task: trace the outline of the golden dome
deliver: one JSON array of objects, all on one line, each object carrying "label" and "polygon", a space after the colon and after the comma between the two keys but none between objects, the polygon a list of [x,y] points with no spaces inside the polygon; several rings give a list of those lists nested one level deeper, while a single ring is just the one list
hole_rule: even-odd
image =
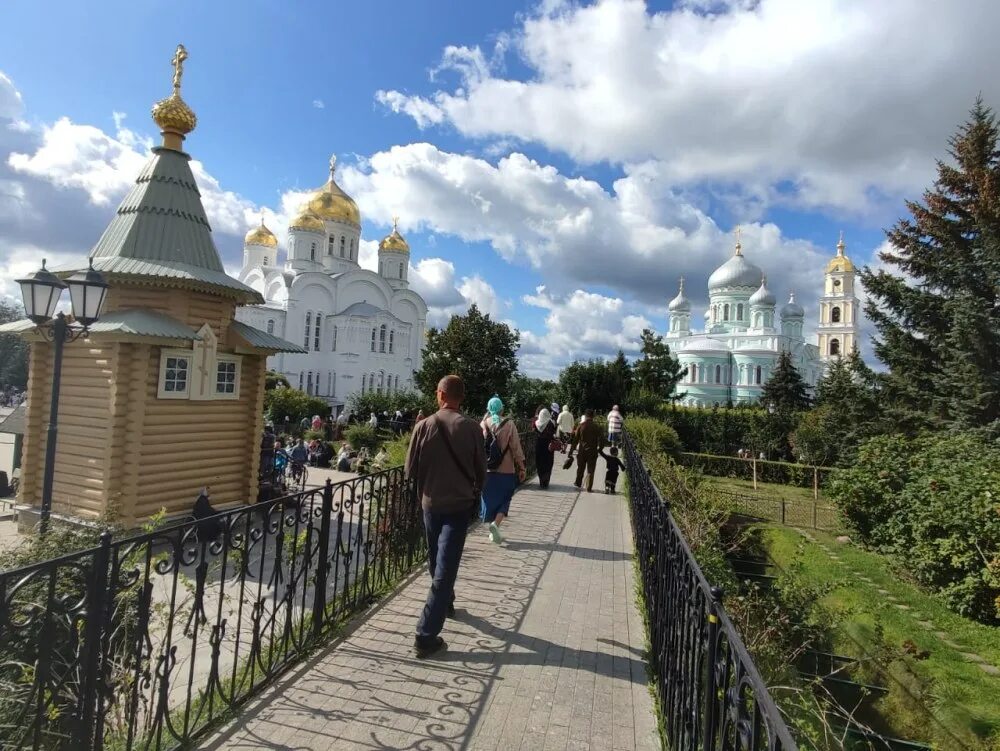
[{"label": "golden dome", "polygon": [[322,220],[308,209],[306,205],[295,218],[294,217],[289,226],[292,230],[302,230],[323,233],[325,230],[325,226]]},{"label": "golden dome", "polygon": [[397,227],[398,221],[398,217],[393,217],[393,231],[379,242],[379,251],[391,251],[405,253],[410,253],[410,248],[406,240],[399,232]]},{"label": "golden dome", "polygon": [[179,147],[179,140],[167,138],[167,134],[183,137],[196,128],[197,118],[195,114],[180,96],[181,78],[183,74],[183,63],[188,57],[186,50],[183,45],[179,45],[171,62],[174,68],[173,85],[173,91],[171,95],[155,104],[152,109],[152,118],[164,134],[164,145],[173,148]]},{"label": "golden dome", "polygon": [[837,254],[828,264],[826,268],[826,273],[830,273],[841,272],[841,273],[854,272],[855,268],[853,263],[845,254],[845,244],[843,238],[843,232],[841,232],[837,247]]},{"label": "golden dome", "polygon": [[245,245],[256,245],[274,248],[278,246],[278,241],[275,235],[265,225],[262,216],[261,221],[259,226],[254,228],[247,233],[245,237]]},{"label": "golden dome", "polygon": [[322,219],[343,222],[360,226],[360,212],[354,200],[344,192],[336,182],[334,178],[337,157],[333,156],[330,161],[330,177],[326,184],[315,192],[306,204],[309,211]]}]

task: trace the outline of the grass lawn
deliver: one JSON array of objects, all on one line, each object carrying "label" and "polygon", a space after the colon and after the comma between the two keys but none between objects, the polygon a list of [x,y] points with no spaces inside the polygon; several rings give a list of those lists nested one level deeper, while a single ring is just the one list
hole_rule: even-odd
[{"label": "grass lawn", "polygon": [[[752,480],[706,476],[703,479],[706,485],[725,492],[748,496],[751,500],[738,502],[738,511],[757,517],[785,523],[790,526],[799,526],[811,528],[815,525],[822,529],[836,530],[841,527],[840,519],[835,508],[829,500],[824,499],[821,493],[814,512],[814,501],[811,489],[783,485],[758,482],[758,489],[754,491]],[[784,519],[782,519],[782,502],[784,502]]]},{"label": "grass lawn", "polygon": [[[816,542],[806,541],[797,530],[768,526],[763,535],[773,563],[799,581],[830,590],[820,601],[823,608],[837,617],[833,651],[861,658],[889,654],[888,667],[880,679],[891,691],[881,702],[881,710],[901,736],[935,742],[935,748],[1000,749],[1000,629],[977,623],[952,613],[942,603],[907,580],[886,558],[849,544],[837,543],[832,535],[810,530]],[[918,651],[928,653],[923,660],[903,653],[904,642],[912,642]],[[986,669],[972,661],[975,654],[985,660]],[[826,545],[840,560],[833,560],[821,545]],[[888,651],[880,647],[879,630]]]}]

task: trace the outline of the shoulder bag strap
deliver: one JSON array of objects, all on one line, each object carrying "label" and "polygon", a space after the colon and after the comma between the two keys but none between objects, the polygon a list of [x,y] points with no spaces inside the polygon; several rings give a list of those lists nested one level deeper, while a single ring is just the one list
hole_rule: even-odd
[{"label": "shoulder bag strap", "polygon": [[445,446],[452,458],[456,466],[460,472],[475,488],[476,484],[475,478],[471,475],[459,459],[450,442],[447,430],[439,422],[438,431],[441,436]]}]

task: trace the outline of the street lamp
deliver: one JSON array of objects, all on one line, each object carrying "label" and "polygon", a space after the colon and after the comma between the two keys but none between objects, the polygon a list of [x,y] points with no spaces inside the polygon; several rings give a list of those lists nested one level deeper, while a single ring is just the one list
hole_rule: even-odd
[{"label": "street lamp", "polygon": [[[109,286],[101,273],[94,269],[91,261],[87,270],[76,273],[64,282],[47,269],[43,260],[41,269],[31,276],[18,280],[27,317],[38,326],[38,332],[54,346],[51,398],[47,433],[40,526],[40,535],[47,532],[51,512],[54,465],[58,426],[58,408],[63,350],[64,344],[86,335],[89,328],[100,316]],[[80,324],[81,328],[71,328],[63,312],[55,313],[62,291],[69,287],[73,319]]]}]

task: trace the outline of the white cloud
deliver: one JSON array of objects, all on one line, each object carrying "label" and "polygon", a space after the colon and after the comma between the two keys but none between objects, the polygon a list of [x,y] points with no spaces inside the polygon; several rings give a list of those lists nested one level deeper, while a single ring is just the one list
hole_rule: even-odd
[{"label": "white cloud", "polygon": [[655,160],[672,184],[737,184],[761,201],[786,201],[813,207],[837,207],[863,213],[883,194],[911,193],[925,186],[948,137],[980,91],[995,104],[1000,98],[1000,80],[993,74],[993,30],[1000,22],[1000,4],[987,0],[915,4],[910,0],[858,3],[853,0],[691,0],[667,11],[650,12],[642,0],[604,0],[591,4],[547,3],[525,17],[509,37],[527,72],[520,78],[508,77],[476,47],[447,47],[435,72],[452,70],[460,81],[424,97],[390,90],[377,93],[378,102],[426,127],[447,122],[465,136],[492,140],[506,138],[538,143],[582,162],[634,163]]},{"label": "white cloud", "polygon": [[0,120],[10,120],[15,121],[19,120],[23,112],[24,106],[22,96],[15,86],[12,80],[0,70]]},{"label": "white cloud", "polygon": [[509,307],[509,303],[501,300],[492,286],[477,274],[457,281],[454,266],[450,261],[439,258],[427,258],[419,261],[415,267],[411,265],[409,269],[409,277],[412,289],[422,296],[428,306],[428,326],[443,327],[453,315],[465,313],[472,304],[476,304],[484,314],[489,314],[496,320],[502,320],[503,311]]},{"label": "white cloud", "polygon": [[312,106],[317,109],[325,109],[325,103],[320,99],[314,99],[312,102]]}]

